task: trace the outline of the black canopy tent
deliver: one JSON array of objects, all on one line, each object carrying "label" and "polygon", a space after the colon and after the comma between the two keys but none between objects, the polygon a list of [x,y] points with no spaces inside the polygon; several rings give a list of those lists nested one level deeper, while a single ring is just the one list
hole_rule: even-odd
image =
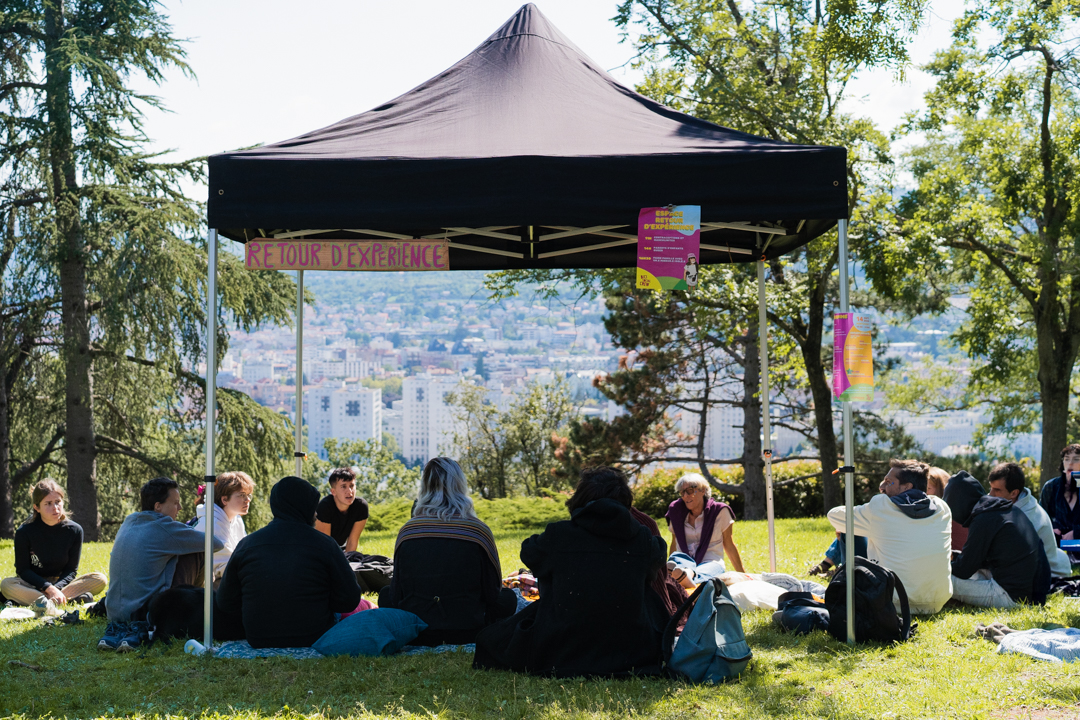
[{"label": "black canopy tent", "polygon": [[[764,261],[791,251],[840,223],[842,311],[847,309],[846,219],[848,215],[845,148],[795,145],[734,131],[679,113],[622,86],[564,37],[531,3],[526,5],[468,56],[433,79],[379,107],[293,139],[248,150],[212,155],[209,160],[209,243],[207,408],[215,407],[216,258],[218,233],[242,243],[257,239],[322,240],[440,239],[448,241],[451,270],[490,270],[530,268],[612,268],[636,266],[636,223],[640,208],[677,204],[701,205],[701,264],[758,261],[762,361],[767,369],[767,335],[764,300]],[[299,475],[302,457],[302,394],[303,270],[298,274],[296,462]],[[771,564],[775,570],[767,371],[762,386]],[[206,477],[211,498],[214,473],[214,427],[207,422]],[[850,405],[844,403],[845,465],[850,466]]]}]

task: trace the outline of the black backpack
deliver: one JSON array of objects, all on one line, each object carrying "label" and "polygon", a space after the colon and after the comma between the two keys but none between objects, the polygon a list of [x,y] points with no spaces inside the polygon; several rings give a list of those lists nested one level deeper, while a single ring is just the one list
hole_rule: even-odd
[{"label": "black backpack", "polygon": [[[906,591],[900,579],[895,573],[876,562],[862,557],[855,557],[853,602],[854,606],[855,642],[901,642],[911,638],[917,626],[913,626]],[[841,641],[847,642],[846,589],[846,569],[844,565],[840,565],[826,590],[824,601],[830,617],[828,630],[831,635]],[[898,616],[893,604],[894,590],[899,599],[903,615]]]}]

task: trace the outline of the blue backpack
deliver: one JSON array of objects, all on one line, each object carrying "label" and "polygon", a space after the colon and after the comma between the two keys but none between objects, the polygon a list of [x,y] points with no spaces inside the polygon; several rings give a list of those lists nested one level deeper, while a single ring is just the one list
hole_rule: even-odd
[{"label": "blue backpack", "polygon": [[[669,675],[698,683],[719,683],[740,676],[753,656],[746,641],[741,620],[741,613],[723,582],[714,578],[700,585],[670,620],[663,636],[663,662]],[[675,636],[679,622],[688,611],[689,617],[677,642]]]}]

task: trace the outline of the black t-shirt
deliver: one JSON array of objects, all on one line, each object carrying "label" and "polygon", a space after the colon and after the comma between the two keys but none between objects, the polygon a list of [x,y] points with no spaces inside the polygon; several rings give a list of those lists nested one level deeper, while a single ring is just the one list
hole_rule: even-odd
[{"label": "black t-shirt", "polygon": [[330,525],[331,529],[330,535],[338,545],[344,548],[355,523],[365,520],[369,517],[368,503],[358,496],[344,513],[339,510],[332,496],[327,496],[320,501],[317,507],[316,516],[317,520]]},{"label": "black t-shirt", "polygon": [[[76,578],[83,539],[83,529],[76,523],[67,519],[53,526],[48,526],[39,516],[33,521],[17,528],[14,538],[15,572],[24,581],[40,590],[51,584],[61,589]],[[46,578],[59,578],[54,584]]]}]

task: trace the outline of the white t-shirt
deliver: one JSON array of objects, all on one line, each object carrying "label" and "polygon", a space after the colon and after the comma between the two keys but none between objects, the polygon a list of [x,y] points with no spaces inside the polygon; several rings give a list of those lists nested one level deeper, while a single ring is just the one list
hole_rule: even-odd
[{"label": "white t-shirt", "polygon": [[[735,522],[733,512],[729,508],[722,508],[715,521],[711,538],[702,562],[717,561],[724,561],[723,533]],[[694,519],[687,513],[683,529],[684,535],[687,545],[687,553],[694,558],[699,547],[705,516],[704,511]]]},{"label": "white t-shirt", "polygon": [[[214,579],[222,577],[227,564],[238,543],[246,536],[246,529],[242,516],[238,515],[230,522],[222,508],[214,503],[214,537],[224,543],[225,547],[214,554]],[[196,507],[197,523],[192,527],[196,530],[205,532],[205,506],[201,504]]]}]

